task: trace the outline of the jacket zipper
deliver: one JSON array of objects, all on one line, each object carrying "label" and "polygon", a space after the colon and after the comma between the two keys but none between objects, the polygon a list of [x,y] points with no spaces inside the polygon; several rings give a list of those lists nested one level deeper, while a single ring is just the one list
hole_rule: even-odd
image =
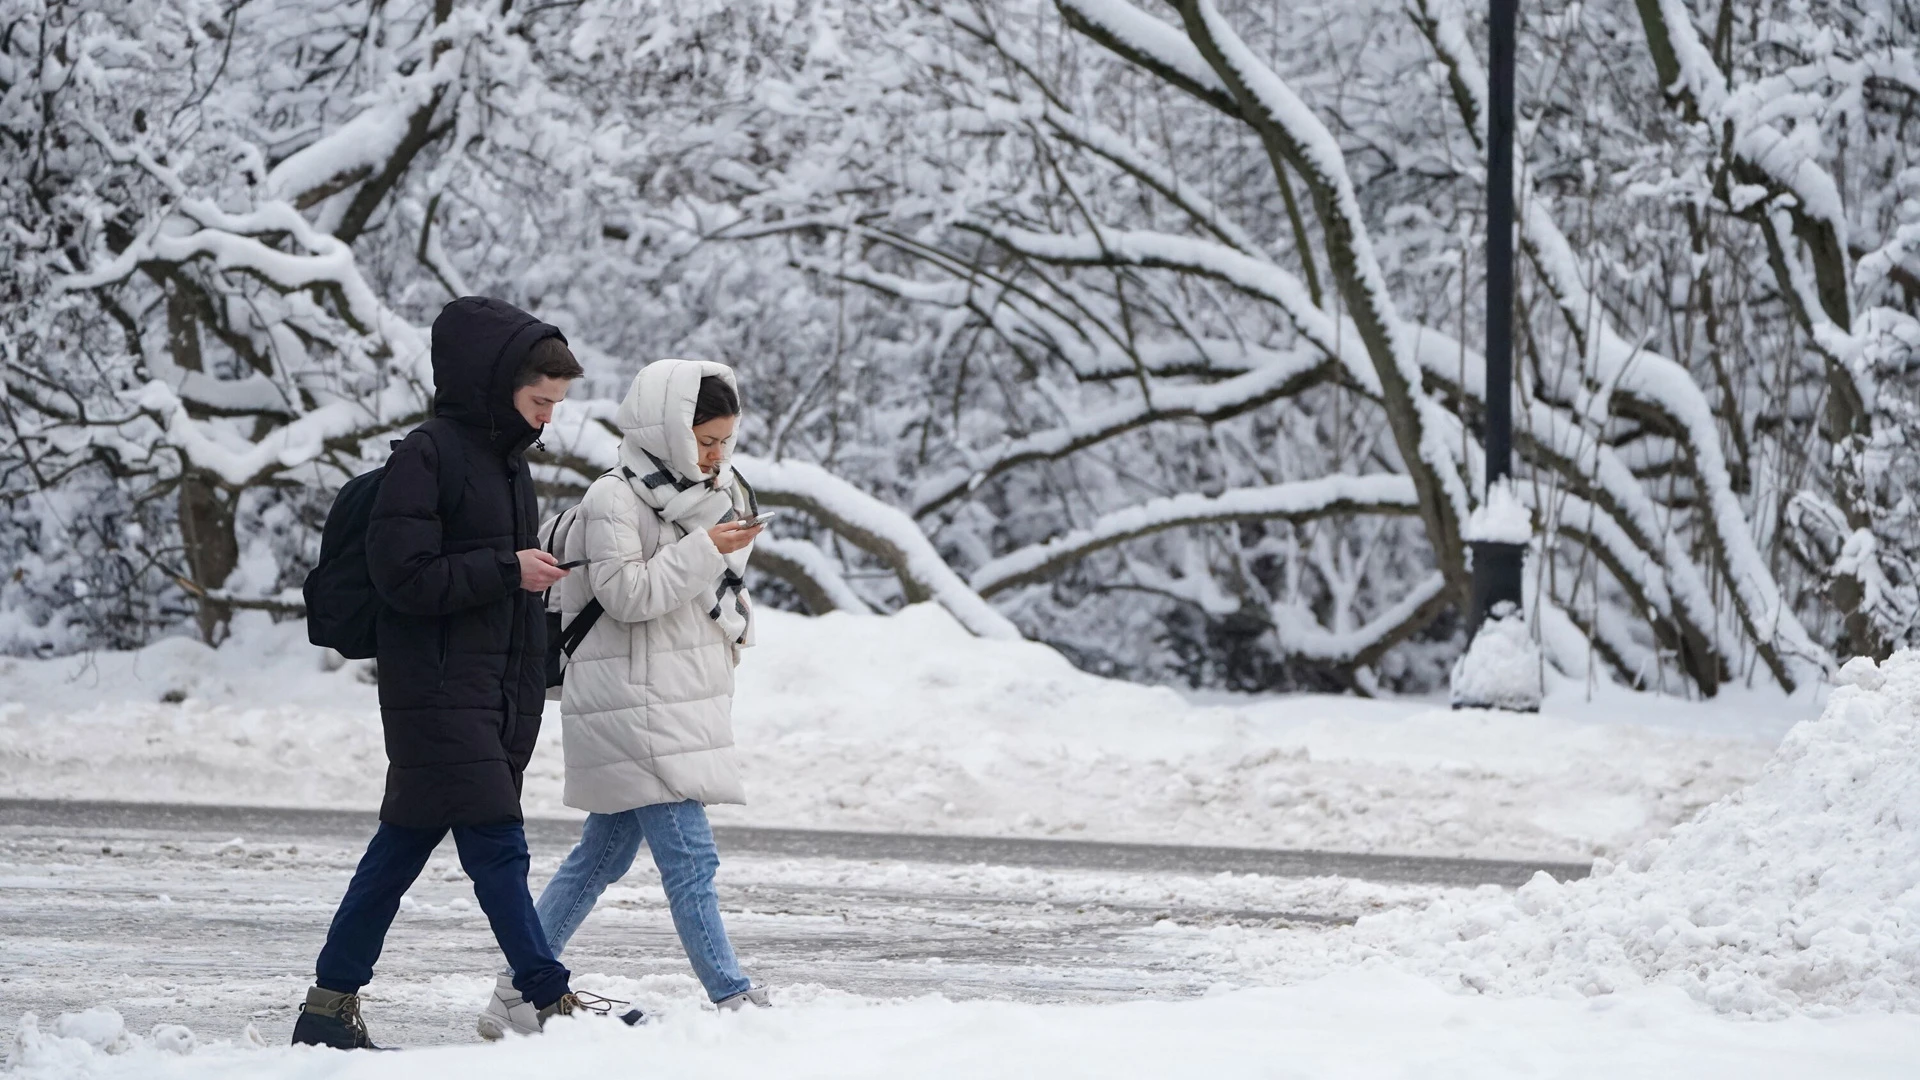
[{"label": "jacket zipper", "polygon": [[[523,674],[516,670],[503,671],[502,687],[502,723],[500,733],[503,752],[510,753],[510,744],[518,723],[517,683]],[[516,483],[518,464],[513,460],[516,455],[509,454],[505,460],[513,545],[517,549],[520,542],[522,521]],[[518,593],[524,591],[516,588],[509,600],[509,628],[508,657],[514,657],[522,638],[523,606]],[[544,669],[544,654],[540,659]],[[537,542],[537,524],[534,537]]]}]

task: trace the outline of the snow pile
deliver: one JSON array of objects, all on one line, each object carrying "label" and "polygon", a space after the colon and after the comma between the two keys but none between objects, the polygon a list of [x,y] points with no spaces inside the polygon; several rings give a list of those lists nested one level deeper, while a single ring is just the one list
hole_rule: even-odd
[{"label": "snow pile", "polygon": [[1756,784],[1717,803],[1667,839],[1648,842],[1617,867],[1600,860],[1591,879],[1562,885],[1541,875],[1510,897],[1488,892],[1440,902],[1420,914],[1389,913],[1362,921],[1362,932],[1385,941],[1384,950],[1488,992],[1528,992],[1564,985],[1594,996],[1649,983],[1678,986],[1720,1012],[1774,1017],[1791,1011],[1920,1010],[1920,653],[1909,651],[1877,668],[1866,658],[1849,662],[1822,717],[1794,727]]},{"label": "snow pile", "polygon": [[235,641],[218,651],[186,638],[167,638],[137,651],[88,653],[44,661],[0,657],[0,789],[14,796],[330,807],[377,806],[387,764],[370,664],[356,661],[330,671],[323,652],[306,643],[302,623],[273,624],[258,613],[244,613],[235,620]]},{"label": "snow pile", "polygon": [[60,1015],[47,1031],[42,1029],[34,1012],[22,1015],[13,1047],[5,1059],[6,1070],[26,1076],[90,1076],[105,1058],[125,1055],[152,1060],[166,1057],[190,1055],[199,1046],[193,1030],[178,1024],[155,1024],[148,1035],[143,1037],[128,1031],[120,1012],[105,1007]]},{"label": "snow pile", "polygon": [[1542,659],[1523,616],[1510,602],[1495,605],[1463,656],[1455,663],[1451,678],[1451,697],[1456,706],[1495,708],[1530,712],[1539,709],[1544,695]]}]

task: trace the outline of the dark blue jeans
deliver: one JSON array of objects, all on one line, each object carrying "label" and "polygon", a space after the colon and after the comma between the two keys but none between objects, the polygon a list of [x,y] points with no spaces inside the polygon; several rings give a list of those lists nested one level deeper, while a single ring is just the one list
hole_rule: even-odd
[{"label": "dark blue jeans", "polygon": [[[403,897],[449,829],[445,828],[409,828],[383,822],[367,848],[334,918],[316,965],[316,985],[333,992],[355,993],[371,979],[387,933]],[[528,888],[529,856],[522,824],[451,827],[463,869],[473,881],[475,895],[513,972],[515,988],[536,1007],[548,1006],[567,992],[569,975],[549,947]]]}]

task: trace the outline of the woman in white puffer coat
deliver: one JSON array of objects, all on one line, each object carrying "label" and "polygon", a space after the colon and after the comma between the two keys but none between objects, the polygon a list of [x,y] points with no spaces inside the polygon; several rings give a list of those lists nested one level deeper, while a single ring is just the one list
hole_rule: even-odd
[{"label": "woman in white puffer coat", "polygon": [[[590,812],[580,839],[536,903],[540,921],[557,958],[606,887],[626,874],[643,841],[651,848],[681,942],[710,999],[725,1009],[767,1004],[767,994],[743,976],[720,917],[713,879],[719,862],[704,805],[745,801],[731,731],[733,668],[752,639],[752,611],[742,576],[759,528],[744,522],[754,508],[750,488],[733,473],[730,460],[740,409],[734,374],[727,365],[669,358],[650,365],[638,374],[614,418],[623,435],[619,468],[595,481],[583,499],[560,558],[591,561],[559,586],[564,626],[595,600],[605,609],[567,663],[562,701],[566,805]],[[537,1016],[503,974],[478,1026],[482,1036],[538,1031]]]}]

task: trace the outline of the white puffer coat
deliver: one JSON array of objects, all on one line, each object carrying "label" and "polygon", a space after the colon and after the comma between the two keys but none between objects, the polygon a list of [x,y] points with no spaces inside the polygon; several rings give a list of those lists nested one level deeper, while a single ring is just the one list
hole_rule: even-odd
[{"label": "white puffer coat", "polygon": [[[646,454],[665,462],[683,477],[699,477],[698,446],[690,427],[700,378],[713,374],[734,382],[730,367],[703,361],[663,360],[640,372],[615,417],[624,435],[620,458],[636,479],[615,472],[589,487],[561,559],[593,559],[561,583],[559,598],[565,624],[594,597],[606,610],[568,662],[562,697],[565,805],[601,814],[689,799],[708,804],[745,802],[732,735],[731,705],[738,651],[700,602],[727,566],[704,528],[681,535],[630,486],[657,469]],[[719,482],[744,514],[746,497],[723,464]]]}]

